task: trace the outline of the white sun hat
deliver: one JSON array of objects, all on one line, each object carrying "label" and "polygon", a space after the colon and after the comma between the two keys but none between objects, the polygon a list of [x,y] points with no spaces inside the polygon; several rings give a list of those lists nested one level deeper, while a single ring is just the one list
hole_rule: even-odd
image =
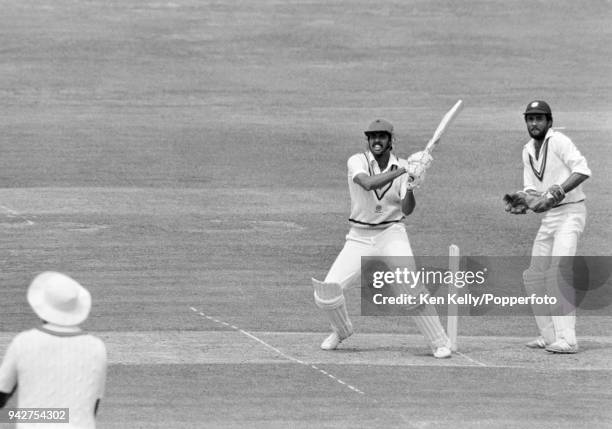
[{"label": "white sun hat", "polygon": [[78,325],[87,319],[91,308],[91,296],[89,292],[77,282],[66,275],[56,272],[47,271],[37,275],[29,286],[27,294],[27,299],[34,312],[44,321],[62,326],[74,326]]}]

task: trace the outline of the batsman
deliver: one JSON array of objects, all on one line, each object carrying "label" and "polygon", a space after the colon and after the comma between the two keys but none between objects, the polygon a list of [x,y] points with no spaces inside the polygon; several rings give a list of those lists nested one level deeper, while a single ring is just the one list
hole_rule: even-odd
[{"label": "batsman", "polygon": [[545,101],[535,100],[528,104],[524,114],[527,130],[531,138],[522,151],[524,189],[504,196],[507,212],[514,214],[524,214],[530,211],[541,215],[541,225],[534,240],[530,267],[522,274],[527,294],[547,295],[559,298],[559,304],[542,309],[539,305],[533,309],[540,336],[525,345],[530,348],[544,349],[550,353],[571,354],[578,351],[575,327],[576,320],[575,303],[570,293],[560,293],[562,280],[560,264],[566,264],[576,253],[579,238],[585,227],[586,218],[585,195],[581,183],[592,175],[584,157],[568,137],[552,128],[553,122],[551,107]]},{"label": "batsman", "polygon": [[[328,316],[333,332],[320,344],[323,350],[335,350],[341,342],[353,334],[353,327],[348,314],[344,294],[345,289],[360,282],[362,256],[405,257],[414,262],[412,250],[403,220],[412,213],[416,205],[414,190],[423,183],[425,171],[433,159],[427,151],[416,152],[407,159],[398,159],[393,152],[394,132],[392,124],[381,118],[371,123],[365,132],[367,143],[365,151],[351,156],[348,160],[348,183],[351,201],[350,228],[343,248],[330,269],[324,281],[313,280],[315,304]],[[428,341],[436,358],[447,358],[451,356],[450,342],[440,322],[435,306],[426,304],[413,309],[416,325]]]}]

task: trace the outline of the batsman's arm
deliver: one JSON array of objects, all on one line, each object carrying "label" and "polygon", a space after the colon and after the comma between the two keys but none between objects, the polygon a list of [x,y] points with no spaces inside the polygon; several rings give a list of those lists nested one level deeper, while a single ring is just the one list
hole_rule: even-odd
[{"label": "batsman's arm", "polygon": [[405,168],[401,167],[400,168],[383,173],[378,174],[371,176],[365,173],[359,173],[353,178],[353,182],[359,185],[367,191],[378,189],[383,187],[397,178],[406,173]]},{"label": "batsman's arm", "polygon": [[413,191],[412,189],[409,189],[406,193],[405,197],[402,199],[401,204],[401,208],[404,215],[408,216],[413,212],[415,207],[416,207],[416,202]]}]

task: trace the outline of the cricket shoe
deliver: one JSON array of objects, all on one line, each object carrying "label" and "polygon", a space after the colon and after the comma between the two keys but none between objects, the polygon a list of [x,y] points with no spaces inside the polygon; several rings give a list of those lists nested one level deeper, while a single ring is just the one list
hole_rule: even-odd
[{"label": "cricket shoe", "polygon": [[540,336],[535,339],[530,341],[525,344],[526,347],[533,349],[544,349],[548,346],[544,338]]},{"label": "cricket shoe", "polygon": [[451,349],[449,347],[443,346],[438,348],[433,352],[433,356],[438,359],[449,358],[451,357],[452,353]]},{"label": "cricket shoe", "polygon": [[546,351],[553,353],[562,354],[574,354],[578,352],[578,344],[570,344],[564,339],[560,339],[545,347]]},{"label": "cricket shoe", "polygon": [[321,343],[320,348],[324,350],[335,350],[343,340],[347,339],[345,338],[341,339],[339,335],[334,331]]}]

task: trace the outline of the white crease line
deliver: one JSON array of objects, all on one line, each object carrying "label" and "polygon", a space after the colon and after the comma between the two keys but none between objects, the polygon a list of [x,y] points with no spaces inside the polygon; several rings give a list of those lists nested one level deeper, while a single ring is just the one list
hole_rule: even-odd
[{"label": "white crease line", "polygon": [[457,351],[454,353],[468,360],[469,361],[474,363],[480,366],[487,367],[488,365],[482,362],[472,358],[465,354]]},{"label": "white crease line", "polygon": [[34,222],[28,219],[27,218],[16,211],[10,208],[3,205],[0,205],[0,209],[4,210],[10,217],[16,217],[21,219],[27,223],[29,226],[34,225]]},{"label": "white crease line", "polygon": [[331,374],[313,365],[310,365],[303,361],[287,354],[249,332],[227,323],[213,318],[204,314],[193,307],[189,307],[192,311],[210,320],[212,320],[221,325],[230,327],[240,333],[258,342],[267,348],[273,351],[282,357],[292,362],[309,367],[334,380],[340,384],[360,394],[365,395],[365,393],[357,388],[345,382]]}]

